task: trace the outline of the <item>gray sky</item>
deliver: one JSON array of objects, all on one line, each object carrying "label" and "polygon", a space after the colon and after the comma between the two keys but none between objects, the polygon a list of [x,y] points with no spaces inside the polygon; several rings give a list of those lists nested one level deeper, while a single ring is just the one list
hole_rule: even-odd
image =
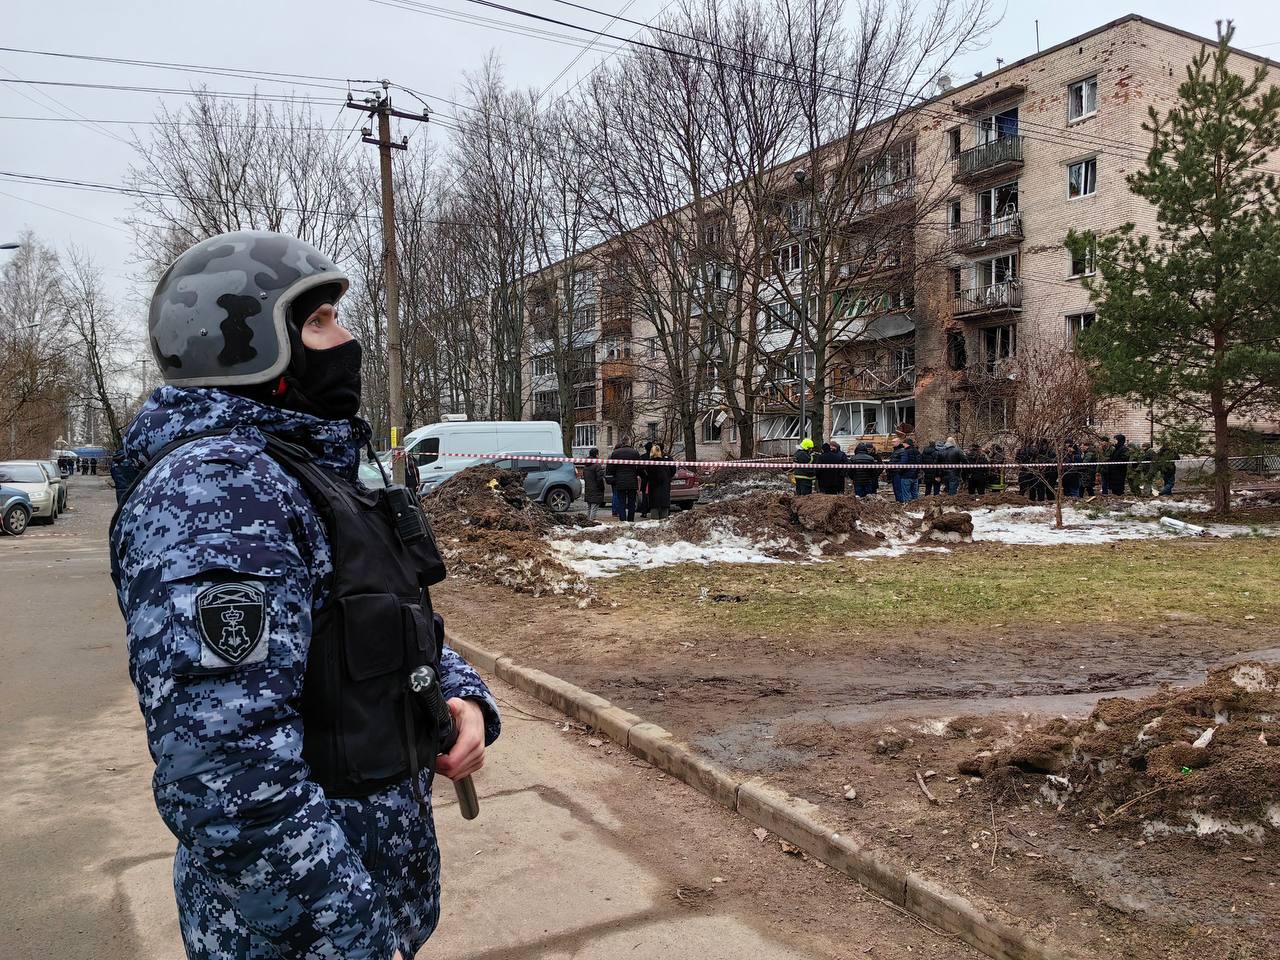
[{"label": "gray sky", "polygon": [[[0,46],[349,78],[386,77],[426,93],[453,98],[464,74],[475,69],[489,50],[498,51],[512,85],[544,87],[580,54],[580,48],[459,20],[481,16],[525,31],[537,24],[460,0],[433,0],[431,15],[383,6],[370,0],[223,0],[217,3],[165,0],[105,3],[82,0],[18,0],[5,4]],[[129,139],[128,125],[18,120],[12,117],[55,116],[138,122],[152,118],[159,98],[155,94],[0,83],[0,170],[105,183],[121,183],[131,158],[131,148],[110,135]],[[1071,3],[1012,3],[984,49],[968,56],[952,71],[958,83],[994,66],[997,55],[1009,63],[1036,51],[1035,22],[1039,17],[1040,45],[1044,49],[1131,11],[1202,35],[1213,36],[1215,16],[1233,16],[1238,26],[1237,45],[1280,57],[1280,5],[1271,0],[1235,0],[1226,10],[1197,0],[1139,1],[1123,7],[1097,0],[1077,0]],[[120,220],[131,202],[123,196],[17,183],[0,178],[0,243],[28,227],[59,248],[75,242],[96,257],[120,297],[141,292],[131,280],[131,240]],[[0,81],[14,78],[186,89],[204,79],[213,90],[248,91],[255,85],[247,80],[199,76],[191,73],[0,52]],[[668,0],[583,0],[584,5],[643,21],[663,10]],[[510,5],[602,29],[608,21],[550,0],[512,0]],[[556,84],[562,92],[608,54],[590,49]],[[317,107],[320,118],[348,130],[358,116],[334,103]],[[321,97],[342,96],[341,92],[295,87],[283,80],[258,84],[260,92],[296,92]],[[404,129],[415,136],[446,137],[444,129]],[[608,32],[629,37],[636,28],[616,23]],[[432,107],[451,114],[455,108],[434,101]],[[176,107],[181,95],[162,98]]]}]

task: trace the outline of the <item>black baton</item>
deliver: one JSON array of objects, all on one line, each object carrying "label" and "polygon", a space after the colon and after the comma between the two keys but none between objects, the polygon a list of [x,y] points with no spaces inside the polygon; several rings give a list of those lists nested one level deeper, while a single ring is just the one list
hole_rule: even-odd
[{"label": "black baton", "polygon": [[[429,666],[422,666],[415,669],[409,677],[410,689],[421,699],[437,732],[438,754],[448,753],[456,742],[458,735],[449,707],[443,696],[435,671]],[[453,781],[462,815],[467,820],[475,819],[479,812],[478,799],[472,777],[468,776]]]}]

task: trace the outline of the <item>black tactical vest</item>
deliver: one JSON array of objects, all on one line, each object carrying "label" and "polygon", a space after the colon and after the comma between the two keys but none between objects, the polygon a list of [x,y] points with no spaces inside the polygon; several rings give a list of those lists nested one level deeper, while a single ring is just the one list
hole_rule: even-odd
[{"label": "black tactical vest", "polygon": [[[385,490],[368,490],[316,465],[308,451],[266,433],[266,452],[299,481],[323,520],[332,553],[333,571],[330,598],[314,615],[300,710],[304,728],[303,755],[313,779],[331,797],[363,797],[418,772],[419,760],[432,767],[436,756],[435,730],[421,705],[408,689],[408,675],[419,665],[438,667],[441,643],[427,588],[445,578],[445,567],[431,536],[407,546],[399,537]],[[123,505],[142,477],[172,450],[203,437],[230,432],[221,430],[184,437],[161,450],[134,479],[120,501]]]}]

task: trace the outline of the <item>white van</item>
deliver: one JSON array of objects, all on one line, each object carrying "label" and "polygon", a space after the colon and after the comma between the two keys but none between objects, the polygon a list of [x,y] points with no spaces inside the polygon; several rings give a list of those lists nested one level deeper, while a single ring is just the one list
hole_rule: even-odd
[{"label": "white van", "polygon": [[[403,447],[418,463],[423,492],[433,489],[450,476],[476,463],[478,459],[511,451],[535,451],[554,456],[563,454],[561,425],[554,421],[446,421],[421,427],[406,435]],[[469,454],[477,456],[441,456],[444,454]]]}]

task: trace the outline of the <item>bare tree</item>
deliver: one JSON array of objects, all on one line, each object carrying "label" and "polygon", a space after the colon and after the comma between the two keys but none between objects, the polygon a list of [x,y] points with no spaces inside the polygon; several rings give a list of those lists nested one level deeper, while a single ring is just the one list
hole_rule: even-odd
[{"label": "bare tree", "polygon": [[243,104],[198,92],[178,110],[161,107],[148,140],[136,139],[137,160],[127,178],[137,200],[131,220],[140,261],[149,272],[157,275],[190,245],[215,234],[244,229],[279,230],[307,241],[339,262],[344,257],[355,215],[369,215],[360,209],[361,192],[352,189],[345,149],[307,105],[274,106],[254,98]]},{"label": "bare tree", "polygon": [[533,95],[510,91],[504,86],[499,63],[491,57],[479,73],[467,79],[465,110],[454,139],[452,162],[456,172],[457,211],[469,227],[458,236],[471,247],[469,253],[487,288],[498,413],[508,419],[520,419],[524,400],[522,352],[526,343],[526,313],[524,303],[524,281],[532,261],[538,156],[530,132],[535,123],[536,101]]},{"label": "bare tree", "polygon": [[68,421],[68,404],[72,390],[72,371],[66,341],[61,335],[58,313],[61,297],[59,260],[54,250],[40,242],[32,232],[26,232],[20,237],[21,247],[0,269],[0,440],[7,441],[7,457],[46,456]]},{"label": "bare tree", "polygon": [[1094,372],[1090,363],[1069,347],[1038,343],[1020,352],[995,373],[1003,375],[1004,385],[991,391],[990,396],[999,398],[1002,408],[1010,414],[1006,429],[994,433],[1006,437],[1016,448],[1018,458],[1034,478],[1052,489],[1055,503],[1055,526],[1061,529],[1065,472],[1072,463],[1073,447],[1094,436],[1098,424],[1108,419],[1115,410],[1111,401],[1099,399],[1094,388]]},{"label": "bare tree", "polygon": [[121,361],[120,350],[125,338],[124,326],[104,286],[101,271],[86,253],[72,245],[61,268],[58,289],[58,311],[80,366],[80,402],[92,405],[101,411],[107,422],[112,447],[117,449],[122,445],[119,405],[121,376],[126,368]]}]

